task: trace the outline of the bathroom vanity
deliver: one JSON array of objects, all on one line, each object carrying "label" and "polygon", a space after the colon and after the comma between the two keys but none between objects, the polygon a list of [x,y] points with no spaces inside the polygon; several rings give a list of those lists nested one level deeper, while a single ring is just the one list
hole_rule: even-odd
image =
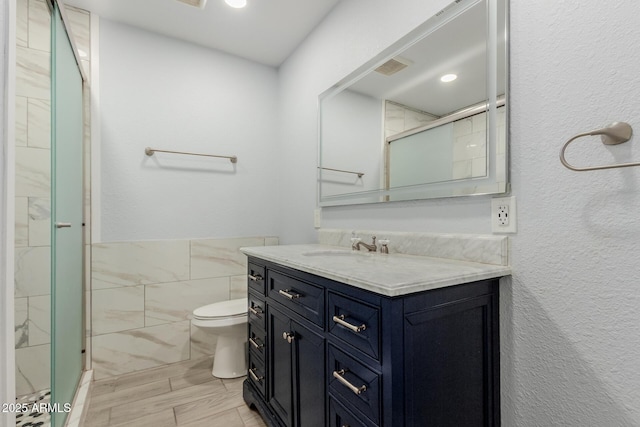
[{"label": "bathroom vanity", "polygon": [[498,278],[510,274],[509,266],[412,255],[356,252],[347,247],[320,245],[291,245],[242,249],[248,255],[249,323],[248,377],[244,385],[244,398],[247,404],[257,408],[269,426],[336,426],[500,426]]}]

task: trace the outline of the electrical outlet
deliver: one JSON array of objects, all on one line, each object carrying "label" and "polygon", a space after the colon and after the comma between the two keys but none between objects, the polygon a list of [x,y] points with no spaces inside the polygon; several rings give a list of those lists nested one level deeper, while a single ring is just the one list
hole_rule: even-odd
[{"label": "electrical outlet", "polygon": [[516,200],[514,196],[511,197],[493,198],[491,204],[491,215],[492,233],[516,233]]},{"label": "electrical outlet", "polygon": [[509,225],[509,205],[507,204],[499,204],[497,207],[497,218],[496,218],[498,226],[503,227],[508,227]]}]

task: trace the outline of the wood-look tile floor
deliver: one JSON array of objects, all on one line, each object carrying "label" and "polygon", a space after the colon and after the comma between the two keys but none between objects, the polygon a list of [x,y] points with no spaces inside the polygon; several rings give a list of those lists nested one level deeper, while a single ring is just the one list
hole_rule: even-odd
[{"label": "wood-look tile floor", "polygon": [[247,407],[242,398],[242,383],[245,378],[222,380],[215,378],[211,375],[212,359],[202,359],[195,361],[188,361],[94,382],[89,392],[90,404],[82,427],[123,427],[128,426],[179,427],[261,427],[266,426],[257,412]]}]

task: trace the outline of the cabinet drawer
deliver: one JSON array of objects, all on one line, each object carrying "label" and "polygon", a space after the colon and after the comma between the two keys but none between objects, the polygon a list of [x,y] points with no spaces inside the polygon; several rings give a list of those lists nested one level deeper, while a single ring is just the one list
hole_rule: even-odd
[{"label": "cabinet drawer", "polygon": [[376,425],[359,416],[352,413],[334,400],[334,398],[329,398],[329,408],[330,416],[328,426],[333,427],[376,427]]},{"label": "cabinet drawer", "polygon": [[248,303],[249,322],[257,326],[263,330],[267,329],[266,328],[265,302],[260,298],[250,292],[248,294]]},{"label": "cabinet drawer", "polygon": [[248,265],[248,287],[254,290],[262,295],[265,295],[265,267],[249,262]]},{"label": "cabinet drawer", "polygon": [[329,292],[328,299],[328,313],[329,333],[348,344],[353,346],[370,356],[378,360],[380,353],[380,311],[379,307],[374,306],[363,303],[344,296]]},{"label": "cabinet drawer", "polygon": [[323,326],[324,318],[324,288],[288,276],[271,270],[268,273],[268,296],[286,306],[290,309],[318,325]]},{"label": "cabinet drawer", "polygon": [[255,355],[259,356],[264,362],[265,359],[266,347],[266,336],[265,332],[257,327],[254,323],[249,323],[248,336],[248,342],[250,351]]},{"label": "cabinet drawer", "polygon": [[380,419],[380,381],[379,374],[331,345],[329,347],[329,372],[328,370],[330,392],[333,397],[341,402],[348,408],[355,408],[365,415],[377,425]]},{"label": "cabinet drawer", "polygon": [[256,357],[249,351],[248,370],[248,374],[247,376],[250,382],[256,387],[263,397],[266,395],[266,379],[265,366],[263,361]]}]

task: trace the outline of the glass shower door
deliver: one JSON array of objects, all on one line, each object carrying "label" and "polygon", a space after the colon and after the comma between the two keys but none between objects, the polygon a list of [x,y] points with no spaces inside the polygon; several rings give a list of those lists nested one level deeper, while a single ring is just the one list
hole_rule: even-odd
[{"label": "glass shower door", "polygon": [[[53,0],[52,23],[52,51],[51,62],[52,86],[52,273],[51,383],[52,387],[52,403],[58,403],[61,411],[64,404],[72,403],[83,367],[83,244],[82,240],[83,200],[82,157],[83,123],[82,77],[57,4]],[[52,427],[62,426],[68,416],[65,412],[52,412]]]}]

